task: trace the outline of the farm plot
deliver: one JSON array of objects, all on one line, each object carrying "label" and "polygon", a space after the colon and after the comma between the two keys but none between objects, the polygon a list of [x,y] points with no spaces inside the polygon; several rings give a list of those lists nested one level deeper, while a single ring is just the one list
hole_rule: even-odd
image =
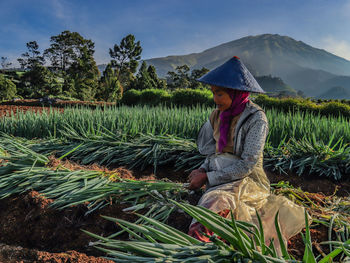
[{"label": "farm plot", "polygon": [[[135,108],[131,109],[115,108],[91,111],[86,109],[68,109],[62,114],[23,114],[17,118],[2,119],[1,128],[6,132],[1,138],[0,191],[3,223],[11,219],[15,225],[28,225],[28,232],[6,223],[1,233],[6,233],[0,242],[51,252],[59,252],[71,249],[93,256],[107,255],[88,246],[89,242],[100,247],[119,263],[126,259],[123,250],[134,251],[138,258],[130,257],[128,262],[136,262],[146,256],[156,259],[156,254],[139,253],[141,248],[156,252],[147,240],[167,243],[158,235],[168,235],[176,231],[147,218],[156,219],[167,223],[185,233],[192,218],[178,208],[189,212],[201,194],[190,192],[182,185],[186,182],[186,170],[196,166],[203,158],[196,153],[194,138],[211,109],[172,109],[173,118],[164,119],[169,113],[156,108]],[[349,237],[349,203],[346,178],[349,164],[347,122],[341,119],[327,119],[321,118],[316,121],[322,133],[305,125],[301,127],[295,124],[296,128],[273,133],[276,126],[270,127],[271,133],[265,152],[267,159],[273,159],[273,154],[284,154],[284,162],[294,161],[287,145],[303,145],[307,152],[320,154],[313,161],[313,168],[306,163],[300,174],[311,177],[318,176],[316,168],[336,172],[329,174],[322,174],[324,178],[342,179],[340,192],[343,197],[336,194],[329,196],[304,192],[285,183],[274,185],[272,191],[285,195],[307,207],[314,220],[311,230],[306,231],[314,242],[313,252],[324,258],[327,253],[339,254],[337,260],[344,258]],[[245,238],[240,222],[235,236],[240,236],[248,250],[242,251],[243,247],[232,243],[230,249],[216,239],[215,245],[199,247],[181,233],[176,244],[163,245],[163,253],[179,256],[190,259],[195,251],[204,256],[203,260],[232,259],[259,257],[275,263],[272,249],[258,255]],[[310,256],[311,242],[307,233],[306,247],[300,235],[291,240],[288,252],[298,259],[302,259],[305,247]],[[282,179],[301,177],[291,176],[293,171],[280,164],[281,158],[274,161],[271,167],[285,171],[289,176],[277,175]],[[142,232],[140,227],[127,223],[137,221],[148,229],[156,224],[156,228],[164,233]],[[27,126],[38,129],[32,137],[19,129]],[[331,245],[319,245],[319,241],[338,241]],[[103,236],[96,239],[85,234],[80,229],[86,230],[92,235]],[[131,235],[145,243],[141,244],[130,241]],[[337,137],[323,135],[327,129],[331,130]],[[133,172],[118,166],[122,165],[133,166]],[[288,120],[279,119],[292,126],[291,120],[298,117],[293,116]],[[123,109],[126,117],[117,122],[115,116],[121,117]],[[277,174],[269,173],[270,180],[275,182]],[[311,186],[315,183],[302,180],[300,184]],[[299,137],[299,127],[308,136]],[[276,138],[279,133],[284,144],[280,144]],[[12,137],[8,135],[26,136],[28,139]],[[100,214],[119,219],[101,218]],[[148,217],[136,217],[135,212]],[[224,222],[229,230],[232,223]],[[188,114],[192,121],[186,122]],[[108,168],[95,165],[93,163],[107,166]],[[118,219],[119,225],[114,225]],[[213,216],[205,214],[207,218]]]},{"label": "farm plot", "polygon": [[[35,113],[40,113],[43,111],[50,112],[50,109],[49,107],[42,107],[36,106],[38,107],[27,106],[23,106],[5,105],[0,105],[0,118],[3,117],[10,117],[20,113],[24,113],[28,111]],[[64,109],[63,108],[57,109],[59,108],[52,108],[51,110],[55,110],[58,111],[63,112]]]}]

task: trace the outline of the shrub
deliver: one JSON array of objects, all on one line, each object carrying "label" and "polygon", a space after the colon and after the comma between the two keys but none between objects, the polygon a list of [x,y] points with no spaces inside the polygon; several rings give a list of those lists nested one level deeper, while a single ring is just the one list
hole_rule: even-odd
[{"label": "shrub", "polygon": [[142,91],[132,89],[130,90],[129,90],[124,93],[122,98],[121,103],[128,105],[135,105],[139,103],[140,102],[141,92]]},{"label": "shrub", "polygon": [[171,96],[166,90],[158,89],[146,89],[142,91],[141,90],[140,98],[139,102],[142,104],[153,105],[165,104],[169,104]]},{"label": "shrub", "polygon": [[321,114],[324,115],[342,116],[346,117],[350,117],[350,106],[339,102],[329,102],[322,105],[322,107],[320,109]]},{"label": "shrub", "polygon": [[14,98],[15,97],[16,97],[17,90],[16,89],[16,85],[10,80],[1,74],[0,75],[0,101],[3,100],[9,100]]},{"label": "shrub", "polygon": [[198,104],[211,106],[214,104],[213,99],[212,92],[209,90],[201,89],[176,89],[172,94],[171,102],[176,105],[179,105],[190,106]]},{"label": "shrub", "polygon": [[305,112],[310,112],[327,116],[331,115],[335,116],[339,116],[350,117],[350,106],[346,104],[329,100],[324,100],[323,101],[318,100],[317,103],[307,99],[297,98],[299,99],[293,98],[282,99],[272,98],[265,95],[259,95],[254,98],[254,102],[266,109],[270,109],[275,108],[284,112],[293,111],[297,110]]}]

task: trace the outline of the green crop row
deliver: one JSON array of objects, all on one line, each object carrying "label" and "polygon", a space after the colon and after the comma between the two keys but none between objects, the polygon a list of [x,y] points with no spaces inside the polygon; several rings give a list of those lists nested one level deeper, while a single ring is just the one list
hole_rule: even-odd
[{"label": "green crop row", "polygon": [[[135,223],[104,216],[103,218],[117,223],[123,230],[108,236],[101,236],[82,230],[97,240],[92,245],[107,253],[109,258],[119,262],[198,262],[198,258],[203,262],[299,262],[289,255],[282,236],[278,211],[275,217],[275,228],[280,245],[278,254],[274,242],[265,243],[264,230],[259,213],[256,213],[257,226],[248,222],[236,221],[231,213],[232,219],[224,218],[213,212],[202,207],[193,206],[185,202],[190,193],[182,184],[159,181],[139,181],[122,179],[116,172],[79,170],[73,171],[58,166],[54,170],[49,164],[49,158],[31,150],[19,142],[8,137],[3,137],[0,141],[0,159],[6,160],[0,168],[0,198],[22,193],[33,189],[40,192],[43,196],[53,199],[51,206],[60,209],[81,204],[87,205],[88,214],[111,203],[122,201],[129,206],[122,212],[131,211],[144,214],[139,214],[139,218]],[[330,262],[337,257],[340,262],[345,262],[350,250],[348,212],[340,210],[347,205],[346,199],[335,199],[331,196],[331,204],[322,201],[320,206],[308,198],[307,194],[291,187],[281,181],[275,188],[275,194],[282,194],[291,196],[293,200],[307,207],[310,203],[309,211],[313,209],[317,214],[312,214],[314,222],[322,224],[328,227],[328,237],[329,241],[321,244],[326,244],[330,247],[328,256],[322,253],[322,258],[313,254],[309,222],[309,217],[305,210],[305,223],[306,229],[303,238],[305,245],[303,262],[315,262],[323,263]],[[209,243],[203,243],[163,223],[168,220],[170,214],[179,208],[195,219],[214,233]],[[125,231],[130,234],[130,240],[120,240],[115,238]],[[332,232],[336,233],[336,240],[332,237]],[[327,212],[326,218],[321,212]]]},{"label": "green crop row", "polygon": [[[86,108],[66,108],[62,114],[53,110],[48,113],[44,111],[40,114],[29,112],[23,113],[19,112],[16,116],[8,117],[0,119],[0,131],[10,135],[28,138],[67,138],[65,131],[67,127],[79,134],[86,137],[90,134],[93,135],[98,135],[106,129],[113,134],[121,133],[130,136],[135,136],[140,133],[156,135],[164,135],[168,134],[187,139],[195,139],[202,125],[208,118],[213,108],[198,105],[194,107],[174,107],[158,106],[154,107],[142,106],[136,106],[130,107],[126,106],[98,108],[94,110]],[[302,112],[298,111],[285,113],[274,109],[265,111],[269,122],[269,133],[268,142],[274,147],[278,146],[282,140],[292,138],[299,140],[303,138],[310,138],[313,136],[320,142],[328,143],[330,137],[334,136],[334,142],[342,138],[345,144],[350,144],[350,124],[347,118],[341,117],[329,117]]]},{"label": "green crop row", "polygon": [[254,102],[258,104],[265,109],[270,109],[274,108],[284,112],[295,111],[301,111],[318,114],[325,116],[343,116],[350,119],[350,105],[337,101],[330,101],[319,103],[317,103],[308,99],[296,98],[285,98],[281,99],[277,98],[269,97],[265,95],[259,95],[254,98]]},{"label": "green crop row", "polygon": [[171,105],[192,106],[198,104],[209,106],[214,106],[212,91],[205,89],[178,89],[172,92],[166,90],[156,89],[147,89],[145,90],[129,90],[124,93],[122,98],[121,103],[127,105],[150,105],[154,106],[162,104],[165,105]]},{"label": "green crop row", "polygon": [[[48,153],[54,151],[60,156],[78,147],[70,156],[70,159],[85,164],[97,163],[109,166],[122,165],[143,168],[151,164],[156,171],[157,165],[174,165],[179,168],[192,169],[200,164],[202,157],[198,154],[194,141],[202,125],[207,119],[212,109],[199,106],[193,108],[156,106],[157,107],[139,106],[132,107],[123,106],[99,108],[94,110],[86,108],[75,108],[65,109],[64,113],[55,112],[39,114],[28,112],[19,114],[15,117],[0,119],[0,131],[11,135],[29,138],[41,138],[52,139],[50,143],[37,143],[37,151]],[[304,112],[284,113],[274,109],[265,111],[269,122],[269,132],[265,149],[265,165],[281,172],[292,170],[301,175],[317,174],[338,179],[342,178],[350,173],[350,123],[345,117],[327,117]]]},{"label": "green crop row", "polygon": [[[179,89],[172,91],[157,89],[135,90],[132,89],[125,92],[122,99],[119,103],[130,106],[141,105],[153,106],[166,105],[172,107],[173,105],[180,106],[188,106],[192,107],[199,104],[202,106],[213,107],[214,105],[213,97],[211,91],[206,89]],[[251,99],[265,109],[270,109],[274,108],[284,112],[295,111],[302,111],[317,114],[324,116],[342,116],[350,119],[350,100],[315,100],[299,98],[275,98],[264,95],[252,95]],[[9,101],[2,103],[7,105],[30,106],[42,106],[63,107],[67,107],[78,104],[88,106],[92,108],[105,105],[111,105],[111,103],[97,102],[71,102],[60,101],[56,102],[48,101]]]},{"label": "green crop row", "polygon": [[[173,92],[169,92],[165,90],[153,89],[140,91],[138,90],[130,90],[124,93],[121,103],[128,105],[159,105],[161,104],[170,105],[168,104],[189,106],[199,104],[208,106],[212,106],[214,105],[212,93],[208,90],[190,89],[180,89]],[[350,118],[350,106],[348,103],[344,103],[340,101],[327,101],[318,103],[309,99],[297,98],[282,98],[284,99],[270,97],[263,95],[254,96],[254,94],[251,99],[265,109],[270,109],[274,108],[284,112],[295,111],[303,111],[318,114],[325,116],[342,116]]]}]

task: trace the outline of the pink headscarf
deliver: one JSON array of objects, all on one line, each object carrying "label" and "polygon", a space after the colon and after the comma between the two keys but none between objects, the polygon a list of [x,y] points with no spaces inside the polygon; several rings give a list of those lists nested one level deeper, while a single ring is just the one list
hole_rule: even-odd
[{"label": "pink headscarf", "polygon": [[250,93],[248,92],[238,90],[230,89],[226,88],[225,91],[229,95],[232,100],[232,104],[231,104],[230,108],[220,113],[220,135],[218,147],[219,152],[222,152],[223,148],[227,145],[227,138],[230,125],[232,118],[238,115],[244,111],[246,104],[249,100],[248,99]]}]

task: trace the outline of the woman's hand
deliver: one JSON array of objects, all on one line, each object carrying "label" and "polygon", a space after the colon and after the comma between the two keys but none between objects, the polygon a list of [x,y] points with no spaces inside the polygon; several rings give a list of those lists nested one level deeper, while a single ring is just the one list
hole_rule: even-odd
[{"label": "woman's hand", "polygon": [[197,169],[192,171],[188,178],[190,183],[188,188],[191,190],[193,190],[201,188],[207,181],[207,175],[204,169],[202,167],[201,169]]}]

